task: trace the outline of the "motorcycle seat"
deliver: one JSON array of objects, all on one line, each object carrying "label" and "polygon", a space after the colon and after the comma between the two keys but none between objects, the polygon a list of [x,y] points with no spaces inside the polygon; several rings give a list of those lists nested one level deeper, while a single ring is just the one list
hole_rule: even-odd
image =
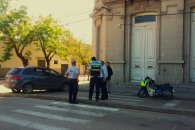
[{"label": "motorcycle seat", "polygon": [[166,83],[164,84],[162,85],[164,86],[170,86],[170,83]]}]

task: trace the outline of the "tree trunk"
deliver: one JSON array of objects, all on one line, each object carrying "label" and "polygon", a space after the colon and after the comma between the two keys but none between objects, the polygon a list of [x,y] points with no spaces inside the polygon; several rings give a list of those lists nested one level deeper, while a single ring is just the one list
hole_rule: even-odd
[{"label": "tree trunk", "polygon": [[24,66],[28,66],[28,59],[23,58],[22,60],[21,58],[23,65]]},{"label": "tree trunk", "polygon": [[46,63],[48,68],[50,68],[50,60],[48,59],[46,59]]},{"label": "tree trunk", "polygon": [[27,66],[28,64],[28,59],[27,59],[23,56],[22,51],[20,53],[16,46],[15,44],[14,49],[16,54],[21,60],[23,64],[23,66]]},{"label": "tree trunk", "polygon": [[20,54],[16,55],[20,58],[23,64],[23,66],[28,66],[28,59],[27,59],[21,55]]}]

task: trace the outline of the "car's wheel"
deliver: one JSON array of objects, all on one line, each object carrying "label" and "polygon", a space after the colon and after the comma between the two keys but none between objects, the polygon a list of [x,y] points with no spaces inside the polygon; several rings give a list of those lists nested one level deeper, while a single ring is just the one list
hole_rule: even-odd
[{"label": "car's wheel", "polygon": [[67,83],[63,84],[63,86],[61,87],[61,91],[66,92],[70,91],[69,90],[69,85]]},{"label": "car's wheel", "polygon": [[33,85],[29,83],[28,84],[24,84],[23,89],[22,88],[23,93],[29,94],[33,92]]}]

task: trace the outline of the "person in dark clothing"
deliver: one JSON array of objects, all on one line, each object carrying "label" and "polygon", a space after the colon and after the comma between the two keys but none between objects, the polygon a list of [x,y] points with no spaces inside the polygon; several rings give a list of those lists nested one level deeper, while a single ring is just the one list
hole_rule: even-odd
[{"label": "person in dark clothing", "polygon": [[101,100],[107,100],[108,98],[107,85],[107,81],[108,73],[107,68],[104,63],[104,61],[101,61],[102,66],[101,67],[101,75],[100,73],[101,81],[101,91],[102,93]]},{"label": "person in dark clothing", "polygon": [[110,84],[111,76],[113,75],[113,71],[110,65],[110,62],[106,62],[106,63],[108,74],[107,80],[108,92],[109,94],[111,91]]},{"label": "person in dark clothing", "polygon": [[101,82],[100,74],[101,68],[101,64],[98,60],[97,62],[95,57],[92,57],[91,60],[92,60],[89,65],[90,82],[89,91],[89,100],[93,100],[92,99],[94,88],[95,85],[96,87],[96,101],[99,101],[99,94]]}]

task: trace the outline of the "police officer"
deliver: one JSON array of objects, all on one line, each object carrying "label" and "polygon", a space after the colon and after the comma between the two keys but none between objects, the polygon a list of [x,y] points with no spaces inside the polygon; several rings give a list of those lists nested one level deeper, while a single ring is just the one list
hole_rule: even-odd
[{"label": "police officer", "polygon": [[96,101],[99,101],[99,94],[101,82],[100,75],[101,68],[101,64],[100,62],[96,60],[96,57],[92,57],[91,60],[90,64],[89,65],[90,82],[89,91],[89,100],[93,100],[92,99],[94,88],[95,85],[96,87]]},{"label": "police officer", "polygon": [[66,70],[66,75],[69,79],[70,83],[69,88],[69,103],[77,104],[76,97],[77,97],[78,87],[78,82],[79,70],[76,66],[76,62],[75,60],[71,60],[71,64],[72,66],[68,68],[67,72]]}]

